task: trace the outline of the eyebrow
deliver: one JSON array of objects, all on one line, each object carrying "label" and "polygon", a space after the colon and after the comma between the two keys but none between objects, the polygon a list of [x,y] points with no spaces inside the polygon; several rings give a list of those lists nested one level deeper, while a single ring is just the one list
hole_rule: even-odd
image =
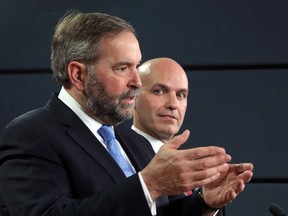
[{"label": "eyebrow", "polygon": [[[170,87],[162,83],[155,83],[152,87],[152,88],[157,87],[159,87],[167,89],[171,89],[172,88],[168,88]],[[177,92],[184,92],[188,93],[190,91],[186,88],[181,88],[183,89],[178,89]]]},{"label": "eyebrow", "polygon": [[[122,61],[118,62],[111,66],[114,67],[112,68],[125,65],[130,66],[134,65],[133,64],[133,63],[126,61]],[[140,62],[136,64],[136,68],[138,68],[140,64]]]},{"label": "eyebrow", "polygon": [[115,67],[125,65],[132,65],[130,62],[126,61],[120,61],[122,62],[118,62],[113,65],[113,67]]}]

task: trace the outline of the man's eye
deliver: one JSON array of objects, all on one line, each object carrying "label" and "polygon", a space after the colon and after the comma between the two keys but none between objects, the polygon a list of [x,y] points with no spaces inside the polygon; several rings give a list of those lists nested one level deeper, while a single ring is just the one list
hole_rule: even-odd
[{"label": "man's eye", "polygon": [[186,94],[184,93],[178,93],[177,97],[178,96],[180,98],[186,98]]},{"label": "man's eye", "polygon": [[116,69],[117,71],[124,72],[126,70],[127,70],[128,67],[126,66],[122,66],[124,67],[120,67]]},{"label": "man's eye", "polygon": [[162,94],[163,92],[163,90],[161,89],[155,89],[153,92],[156,94]]}]

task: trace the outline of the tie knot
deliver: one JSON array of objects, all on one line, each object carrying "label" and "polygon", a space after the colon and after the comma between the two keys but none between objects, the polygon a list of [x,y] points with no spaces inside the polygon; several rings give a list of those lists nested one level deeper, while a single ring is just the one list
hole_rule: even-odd
[{"label": "tie knot", "polygon": [[112,139],[115,139],[115,136],[113,132],[111,127],[104,125],[102,125],[98,130],[98,132],[101,136],[106,144],[107,143]]}]

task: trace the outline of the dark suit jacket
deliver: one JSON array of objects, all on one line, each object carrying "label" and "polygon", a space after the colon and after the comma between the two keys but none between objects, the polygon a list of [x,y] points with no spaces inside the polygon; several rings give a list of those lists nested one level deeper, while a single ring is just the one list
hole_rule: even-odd
[{"label": "dark suit jacket", "polygon": [[[70,216],[74,215],[85,216],[101,216],[105,215],[114,216],[147,216],[151,215],[137,173],[127,179],[119,167],[102,145],[79,118],[63,103],[54,94],[45,107],[31,111],[15,119],[4,129],[0,141],[0,206],[2,214],[6,216],[20,216],[53,215]],[[144,138],[130,129],[120,125],[115,128],[116,136],[137,171],[142,170],[149,162],[154,154],[152,147]],[[157,202],[159,207],[157,211],[159,216],[175,215],[179,216],[194,215],[201,215],[201,207],[196,195],[179,199],[173,202],[169,202],[167,197],[161,197]]]}]

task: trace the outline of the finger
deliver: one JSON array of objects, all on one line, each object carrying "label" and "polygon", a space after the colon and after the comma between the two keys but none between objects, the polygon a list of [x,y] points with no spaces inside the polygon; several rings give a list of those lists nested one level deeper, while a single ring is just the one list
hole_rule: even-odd
[{"label": "finger", "polygon": [[190,189],[195,188],[207,185],[218,179],[220,177],[220,173],[218,171],[217,173],[213,175],[203,179],[203,178],[198,179],[200,180],[193,180],[191,183],[190,188],[192,188]]},{"label": "finger", "polygon": [[[216,167],[219,172],[227,172],[229,167],[229,165],[227,164],[225,164],[231,160],[231,156],[227,154],[217,154],[219,155],[214,155],[196,159],[192,160],[189,160],[190,164],[192,170],[197,170],[195,171],[203,170]],[[222,165],[224,165],[224,169],[220,169]]]},{"label": "finger", "polygon": [[245,183],[243,181],[239,181],[238,183],[238,187],[235,188],[235,193],[239,194],[239,193],[243,191],[245,187]]},{"label": "finger", "polygon": [[207,146],[205,147],[201,147],[193,148],[182,150],[182,153],[186,155],[186,157],[192,160],[195,159],[204,158],[220,154],[226,154],[225,149],[221,147],[213,146]]},{"label": "finger", "polygon": [[226,169],[227,171],[229,167],[228,164],[224,164],[216,167],[210,168],[204,170],[196,171],[192,171],[191,170],[189,179],[194,179],[196,181],[202,181],[202,185],[207,184],[207,181],[212,178],[215,180],[213,177],[220,175],[221,171],[221,170]]},{"label": "finger", "polygon": [[249,173],[248,175],[245,176],[247,177],[241,177],[243,178],[238,179],[232,187],[236,194],[237,192],[237,194],[243,191],[245,187],[245,185],[249,180],[247,179],[252,179],[247,176],[251,176],[250,175]]},{"label": "finger", "polygon": [[244,183],[248,183],[251,179],[253,175],[253,164],[251,163],[242,163],[240,164],[230,164],[231,171],[232,170],[234,170],[235,174],[236,174],[238,179],[243,181]]},{"label": "finger", "polygon": [[253,172],[249,170],[247,171],[246,171],[241,174],[240,175],[241,180],[242,179],[244,183],[246,183],[250,182],[251,179],[253,175]]},{"label": "finger", "polygon": [[190,132],[189,130],[185,130],[183,133],[172,138],[170,142],[168,142],[165,146],[171,149],[178,149],[181,145],[187,141],[189,136],[190,136]]},{"label": "finger", "polygon": [[239,163],[241,164],[236,164],[238,174],[239,173],[240,173],[244,172],[248,170],[252,171],[253,169],[254,168],[252,163]]},{"label": "finger", "polygon": [[226,197],[226,201],[224,202],[228,203],[231,203],[237,196],[239,192],[237,192],[231,188],[230,189],[227,194]]}]

